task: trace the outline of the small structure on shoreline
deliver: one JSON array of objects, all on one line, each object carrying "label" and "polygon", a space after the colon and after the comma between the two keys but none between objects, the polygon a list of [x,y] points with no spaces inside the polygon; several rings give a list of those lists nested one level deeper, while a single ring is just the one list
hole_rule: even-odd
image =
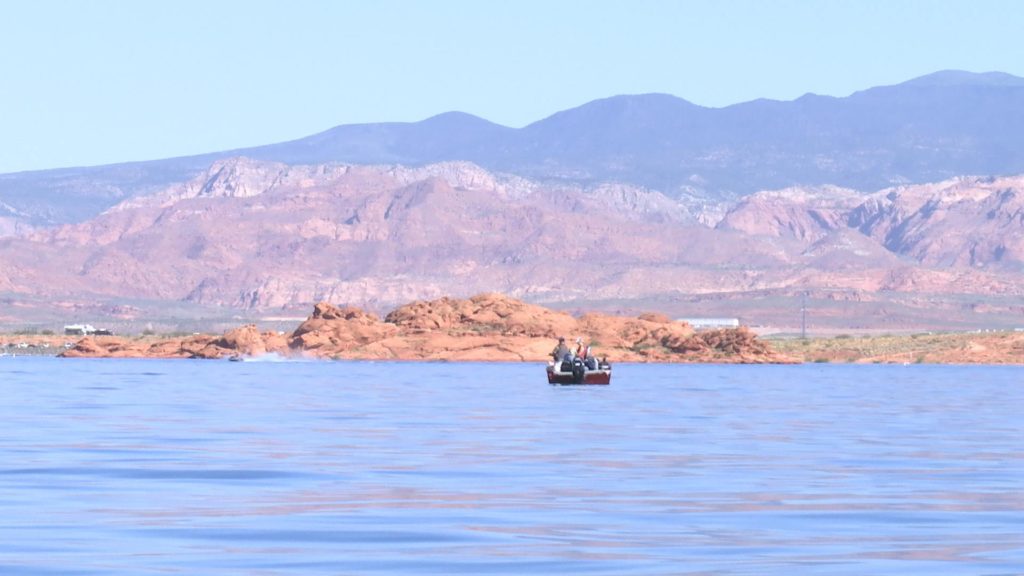
[{"label": "small structure on shoreline", "polygon": [[720,329],[739,328],[741,324],[738,318],[680,318],[675,321],[686,322],[695,330]]},{"label": "small structure on shoreline", "polygon": [[98,329],[90,324],[73,324],[64,326],[64,335],[91,336],[109,336],[114,334],[110,329]]}]

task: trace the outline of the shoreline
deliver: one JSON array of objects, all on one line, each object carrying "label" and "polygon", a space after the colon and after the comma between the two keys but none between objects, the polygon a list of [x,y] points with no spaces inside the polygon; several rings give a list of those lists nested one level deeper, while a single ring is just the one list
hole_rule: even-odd
[{"label": "shoreline", "polygon": [[868,336],[850,336],[843,334],[831,337],[800,339],[767,339],[776,350],[799,358],[806,363],[883,364],[985,365],[1024,365],[1024,331],[982,331],[934,333],[924,332],[905,334],[884,334]]},{"label": "shoreline", "polygon": [[[786,355],[788,362],[743,362],[735,358],[700,358],[681,355],[665,358],[638,357],[616,358],[612,350],[606,355],[613,363],[715,364],[759,363],[759,364],[891,364],[1024,366],[1024,333],[1014,331],[986,332],[953,332],[938,334],[923,334],[821,337],[777,339],[762,338],[775,352]],[[320,360],[455,363],[531,363],[546,362],[547,358],[528,358],[488,357],[490,347],[467,348],[465,357],[427,357],[420,355],[383,357],[366,355],[364,351],[354,350],[348,355],[319,356],[298,351],[284,352],[269,351],[261,354],[226,353],[216,357],[225,359],[237,354],[245,361],[274,361],[265,358],[279,356],[282,361],[316,361]],[[89,337],[98,344],[115,346],[126,354],[70,355],[66,357],[181,359],[198,357],[179,354],[160,355],[141,352],[156,347],[182,349],[177,338],[153,335]],[[61,357],[65,351],[75,349],[63,346],[69,339],[59,336],[0,334],[0,357]],[[194,335],[210,342],[222,337],[212,334]],[[27,344],[23,349],[18,347],[19,343]],[[132,355],[131,350],[141,351]]]},{"label": "shoreline", "polygon": [[446,298],[407,304],[382,318],[359,309],[318,303],[309,317],[291,332],[262,331],[253,323],[217,335],[196,333],[189,335],[88,336],[82,337],[54,334],[0,334],[0,354],[100,358],[255,358],[271,354],[291,359],[464,362],[546,362],[559,335],[571,342],[577,337],[593,346],[594,354],[615,363],[750,364],[843,363],[1024,365],[1024,331],[919,333],[858,336],[843,334],[805,339],[759,336],[746,327],[697,331],[688,324],[651,312],[632,317],[587,313],[574,316],[496,294],[483,294],[464,300]]},{"label": "shoreline", "polygon": [[287,357],[330,359],[470,361],[547,361],[559,336],[592,347],[594,356],[614,362],[647,362],[794,363],[793,359],[777,353],[745,327],[696,332],[687,322],[674,321],[663,315],[648,313],[633,317],[588,313],[575,316],[490,292],[467,299],[440,298],[436,300],[413,302],[390,312],[383,318],[355,307],[340,307],[324,302],[317,304],[309,317],[291,332],[262,331],[254,324],[248,324],[216,336],[203,334],[153,340],[105,336],[84,337],[62,353],[62,357],[145,357],[213,359],[236,356],[261,356],[272,352]]},{"label": "shoreline", "polygon": [[[771,347],[791,357],[787,362],[746,362],[723,359],[672,358],[666,359],[645,359],[641,358],[617,359],[609,353],[608,360],[617,364],[844,364],[936,365],[959,366],[1024,366],[1024,347],[1009,352],[987,349],[982,351],[950,350],[944,347],[918,348],[910,351],[882,354],[859,354],[849,348],[837,347],[834,338],[808,338],[806,343],[797,340],[781,345],[776,341],[768,341]],[[269,352],[262,355],[238,355],[245,361],[274,361],[266,358],[276,355],[283,361],[324,361],[470,363],[540,363],[548,359],[524,358],[517,359],[477,357],[455,358],[407,357],[371,357],[359,354],[322,357],[298,353],[288,354]],[[78,358],[191,359],[196,356],[140,354],[65,355],[62,347],[15,349],[7,348],[8,343],[26,340],[22,337],[11,338],[8,334],[0,334],[0,358],[33,357]],[[118,347],[150,346],[166,342],[149,336],[116,337],[101,337],[116,342]],[[861,342],[888,343],[912,337],[863,336],[858,338]],[[950,341],[976,340],[978,335],[970,333],[950,333],[942,337]],[[218,337],[211,334],[205,336],[212,340]],[[231,355],[223,355],[218,359],[227,359]],[[998,334],[994,338],[1006,338]]]},{"label": "shoreline", "polygon": [[[1013,331],[984,332],[952,332],[937,334],[886,334],[848,337],[844,336],[776,339],[761,338],[777,353],[787,356],[790,361],[756,363],[855,364],[902,364],[1024,366],[1024,333]],[[250,361],[276,353],[283,361],[322,360],[411,362],[457,363],[466,362],[521,362],[525,363],[546,362],[548,358],[528,358],[488,357],[489,347],[480,347],[477,355],[469,348],[465,357],[426,357],[422,355],[382,357],[371,356],[354,349],[351,354],[326,357],[295,352],[267,352],[262,355],[227,353],[217,357],[224,358],[237,354]],[[0,357],[60,357],[65,351],[73,349],[84,338],[74,339],[62,336],[11,334],[0,334]],[[124,351],[139,350],[137,354],[71,355],[66,357],[137,358],[182,358],[193,357],[180,354],[155,355],[140,352],[155,347],[174,347],[179,339],[155,335],[90,337],[98,343],[112,345]],[[729,364],[744,363],[736,359],[687,357],[683,355],[666,358],[636,357],[616,358],[615,351],[608,351],[609,360],[616,363]],[[212,334],[195,335],[207,342],[223,337]],[[72,348],[64,348],[65,343],[73,343]]]}]

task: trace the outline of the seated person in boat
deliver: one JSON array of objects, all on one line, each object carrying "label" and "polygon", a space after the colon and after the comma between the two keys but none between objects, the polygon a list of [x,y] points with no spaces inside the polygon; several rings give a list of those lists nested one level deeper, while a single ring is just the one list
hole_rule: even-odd
[{"label": "seated person in boat", "polygon": [[598,363],[596,357],[593,356],[590,343],[584,347],[581,338],[577,338],[576,341],[577,346],[576,351],[576,356],[581,358],[588,369],[595,370],[598,368]]}]

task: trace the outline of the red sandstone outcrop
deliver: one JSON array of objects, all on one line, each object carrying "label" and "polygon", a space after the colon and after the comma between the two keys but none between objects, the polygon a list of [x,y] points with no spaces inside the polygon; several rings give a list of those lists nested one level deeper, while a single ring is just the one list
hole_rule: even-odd
[{"label": "red sandstone outcrop", "polygon": [[357,308],[318,303],[311,316],[289,335],[259,331],[255,325],[245,325],[220,337],[202,336],[154,342],[128,340],[120,338],[84,338],[63,355],[67,357],[163,357],[219,358],[229,356],[256,356],[267,353],[324,358],[479,361],[545,361],[560,335],[592,346],[592,353],[616,361],[679,362],[786,362],[790,359],[777,354],[746,329],[695,332],[686,322],[674,322],[662,314],[643,314],[636,318],[589,313],[577,318],[570,315],[488,292],[466,300],[448,298],[410,303],[388,314],[384,320]]},{"label": "red sandstone outcrop", "polygon": [[134,339],[110,336],[96,337],[84,337],[71,348],[63,352],[60,356],[68,358],[137,358],[141,357],[152,358],[204,358],[219,357],[203,353],[215,338],[209,335],[196,335],[187,338],[177,339],[154,340],[146,338],[142,339]]},{"label": "red sandstone outcrop", "polygon": [[284,353],[288,351],[287,339],[285,335],[274,332],[260,332],[254,324],[249,324],[226,333],[222,336],[211,341],[202,349],[197,352],[194,356],[204,358],[219,358],[226,355],[259,356],[269,353]]},{"label": "red sandstone outcrop", "polygon": [[255,325],[250,324],[227,332],[219,338],[209,335],[195,335],[183,338],[173,338],[154,340],[148,337],[139,339],[120,337],[86,337],[81,339],[71,348],[62,353],[61,357],[86,357],[103,358],[134,357],[163,358],[195,358],[214,359],[229,356],[258,356],[270,353],[287,353],[288,349],[286,337],[275,332],[259,332]]},{"label": "red sandstone outcrop", "polygon": [[510,336],[545,337],[554,338],[571,330],[576,322],[571,315],[524,302],[493,293],[486,293],[467,299],[440,298],[436,300],[414,302],[401,307],[388,314],[384,320],[406,330],[419,331],[446,331],[460,333],[495,334]]},{"label": "red sandstone outcrop", "polygon": [[313,314],[288,337],[289,351],[325,357],[339,357],[372,343],[384,340],[398,333],[399,327],[382,322],[374,315],[352,307],[339,308],[328,303],[321,302],[315,306]]}]

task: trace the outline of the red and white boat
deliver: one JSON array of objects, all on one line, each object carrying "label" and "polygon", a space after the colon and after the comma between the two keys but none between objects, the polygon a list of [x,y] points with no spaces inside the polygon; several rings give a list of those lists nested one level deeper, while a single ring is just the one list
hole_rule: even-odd
[{"label": "red and white boat", "polygon": [[594,358],[587,361],[578,357],[568,360],[564,360],[560,362],[549,361],[546,368],[549,385],[606,385],[610,384],[612,368],[608,362]]}]

